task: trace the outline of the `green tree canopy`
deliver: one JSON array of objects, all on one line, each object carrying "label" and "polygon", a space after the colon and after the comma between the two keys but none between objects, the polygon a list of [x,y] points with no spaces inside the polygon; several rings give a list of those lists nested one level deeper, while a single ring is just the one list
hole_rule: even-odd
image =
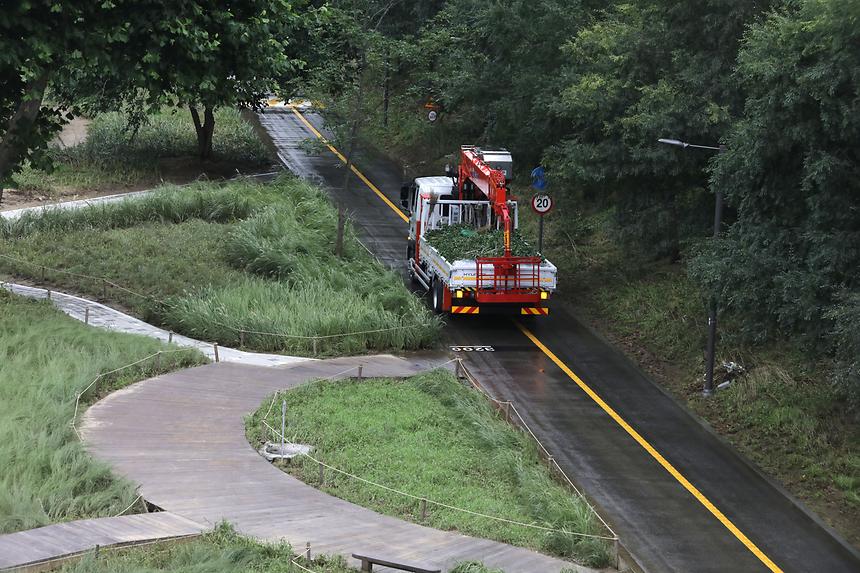
[{"label": "green tree canopy", "polygon": [[746,34],[738,61],[736,79],[747,95],[743,118],[736,123],[727,140],[728,150],[716,164],[711,183],[722,188],[738,216],[723,240],[693,260],[692,275],[736,313],[743,313],[750,334],[763,339],[776,328],[806,335],[810,341],[821,341],[831,325],[822,316],[835,299],[860,288],[860,69],[860,0],[806,0],[774,13]]}]

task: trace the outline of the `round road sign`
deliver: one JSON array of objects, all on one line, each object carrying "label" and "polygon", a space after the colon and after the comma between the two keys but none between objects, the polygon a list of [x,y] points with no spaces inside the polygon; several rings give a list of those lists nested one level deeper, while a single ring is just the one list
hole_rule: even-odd
[{"label": "round road sign", "polygon": [[431,110],[428,114],[428,118],[430,122],[435,122],[436,119],[438,114],[435,110]]},{"label": "round road sign", "polygon": [[546,194],[541,193],[533,196],[531,204],[534,211],[540,215],[544,215],[551,211],[553,207],[553,202],[550,196]]}]

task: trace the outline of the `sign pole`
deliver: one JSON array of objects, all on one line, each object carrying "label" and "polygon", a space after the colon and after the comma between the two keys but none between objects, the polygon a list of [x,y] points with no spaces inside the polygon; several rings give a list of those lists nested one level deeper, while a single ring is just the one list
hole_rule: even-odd
[{"label": "sign pole", "polygon": [[540,215],[539,222],[539,234],[538,251],[542,256],[543,251],[543,247],[544,225],[544,215]]}]

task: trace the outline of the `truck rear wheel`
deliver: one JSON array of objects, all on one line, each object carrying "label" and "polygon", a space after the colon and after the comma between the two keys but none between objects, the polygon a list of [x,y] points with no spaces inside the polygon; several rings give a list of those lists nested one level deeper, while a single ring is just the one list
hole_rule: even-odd
[{"label": "truck rear wheel", "polygon": [[442,314],[443,310],[444,293],[443,289],[444,287],[442,282],[438,278],[433,281],[432,290],[432,305],[434,312]]}]

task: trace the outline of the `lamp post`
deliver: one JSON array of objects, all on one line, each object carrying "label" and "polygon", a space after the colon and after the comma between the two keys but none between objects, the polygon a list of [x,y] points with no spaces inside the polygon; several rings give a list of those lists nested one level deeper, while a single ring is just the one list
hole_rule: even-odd
[{"label": "lamp post", "polygon": [[[714,391],[714,375],[717,317],[717,302],[715,297],[711,297],[709,308],[707,345],[706,350],[706,372],[703,393],[704,397],[711,396]],[[721,189],[715,189],[715,204],[713,234],[715,239],[719,236],[722,215],[723,201],[723,195]],[[726,145],[712,146],[696,145],[674,139],[666,139],[662,138],[657,141],[664,144],[682,147],[708,150],[724,153],[726,149]]]}]

